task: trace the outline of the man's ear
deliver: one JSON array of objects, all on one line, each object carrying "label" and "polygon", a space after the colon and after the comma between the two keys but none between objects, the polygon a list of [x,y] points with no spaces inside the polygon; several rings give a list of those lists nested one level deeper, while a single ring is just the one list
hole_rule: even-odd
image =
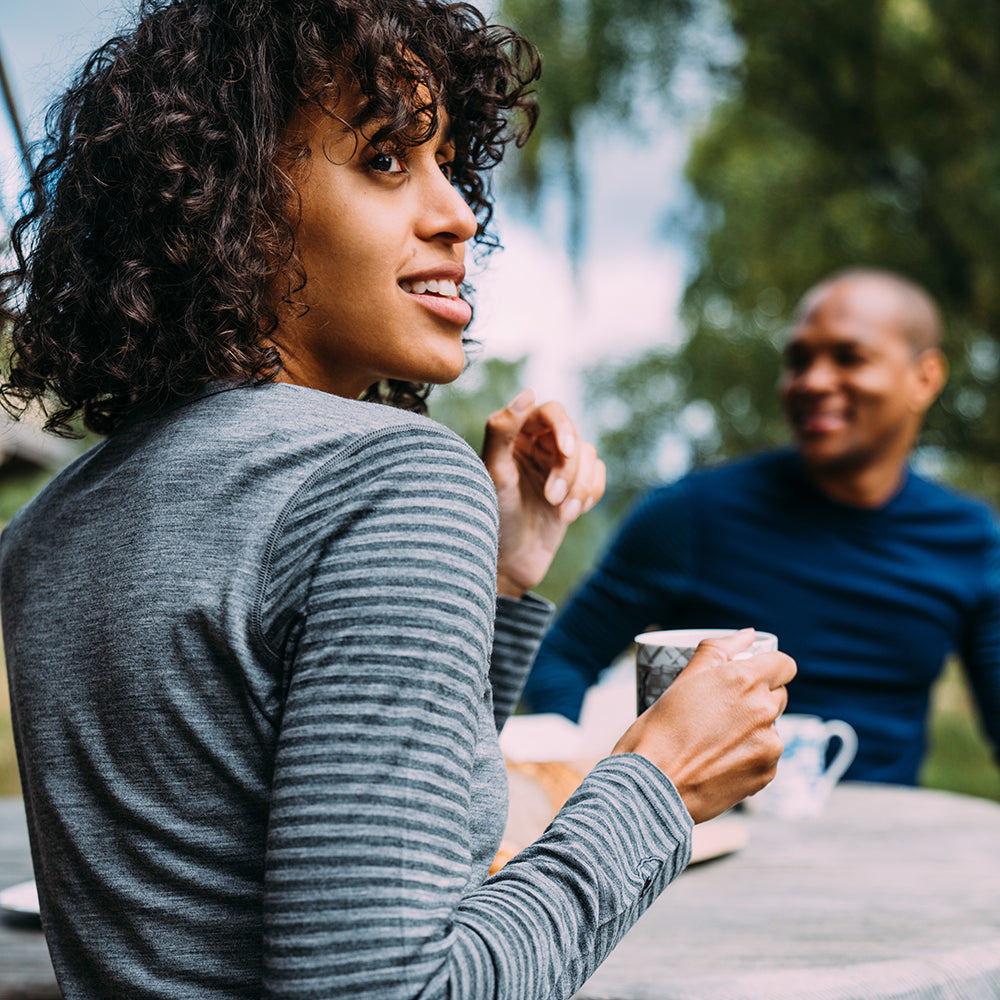
[{"label": "man's ear", "polygon": [[936,348],[930,348],[923,351],[914,361],[916,372],[916,391],[913,398],[914,409],[921,413],[925,412],[938,397],[947,381],[949,366],[943,352]]}]

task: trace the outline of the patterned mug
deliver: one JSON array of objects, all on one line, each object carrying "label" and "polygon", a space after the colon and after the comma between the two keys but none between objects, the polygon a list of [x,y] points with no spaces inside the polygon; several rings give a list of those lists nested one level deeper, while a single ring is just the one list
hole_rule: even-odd
[{"label": "patterned mug", "polygon": [[[635,637],[636,657],[637,713],[641,714],[652,705],[663,692],[670,686],[692,657],[698,645],[703,639],[721,637],[734,634],[736,629],[705,628],[691,629],[663,630],[643,633]],[[757,654],[778,649],[778,638],[770,633],[758,631],[751,646],[735,658],[744,659]]]}]

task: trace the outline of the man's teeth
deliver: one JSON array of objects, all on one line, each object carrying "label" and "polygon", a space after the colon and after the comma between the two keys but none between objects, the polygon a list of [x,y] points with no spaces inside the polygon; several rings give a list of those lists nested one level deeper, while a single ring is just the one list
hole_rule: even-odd
[{"label": "man's teeth", "polygon": [[411,282],[407,281],[401,281],[400,286],[404,292],[418,294],[429,293],[449,297],[457,297],[458,291],[456,283],[449,279],[432,279],[425,281],[420,280]]}]

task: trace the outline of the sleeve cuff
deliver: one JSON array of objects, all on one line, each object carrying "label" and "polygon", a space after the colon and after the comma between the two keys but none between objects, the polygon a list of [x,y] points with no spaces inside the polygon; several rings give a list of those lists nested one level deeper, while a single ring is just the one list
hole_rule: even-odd
[{"label": "sleeve cuff", "polygon": [[671,779],[646,757],[633,753],[612,755],[598,763],[587,776],[584,785],[590,782],[601,785],[603,794],[616,797],[619,811],[629,808],[631,815],[621,817],[630,833],[631,849],[635,853],[634,864],[652,870],[646,874],[667,876],[655,880],[665,885],[687,868],[691,855],[693,820]]},{"label": "sleeve cuff", "polygon": [[529,591],[522,598],[517,599],[504,595],[497,595],[497,624],[501,622],[535,632],[539,636],[546,630],[555,610],[554,604]]},{"label": "sleeve cuff", "polygon": [[552,604],[532,594],[527,594],[519,600],[500,595],[497,599],[495,628],[490,670],[490,676],[493,698],[495,724],[499,732],[517,703],[525,680],[554,609]]}]

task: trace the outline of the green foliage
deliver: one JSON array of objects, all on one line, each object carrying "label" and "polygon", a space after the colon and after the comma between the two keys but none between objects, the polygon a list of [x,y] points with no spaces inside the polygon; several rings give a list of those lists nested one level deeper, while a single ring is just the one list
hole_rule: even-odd
[{"label": "green foliage", "polygon": [[15,475],[6,475],[0,478],[0,525],[6,524],[17,511],[40,491],[52,477],[52,472],[45,470],[34,470],[19,473]]},{"label": "green foliage", "polygon": [[967,684],[956,661],[951,661],[932,692],[928,753],[921,768],[919,783],[924,786],[1000,800],[1000,776],[979,722]]},{"label": "green foliage", "polygon": [[[783,437],[773,391],[778,365],[777,349],[797,299],[814,283],[839,268],[861,264],[893,268],[924,284],[939,301],[945,316],[952,377],[940,404],[929,416],[926,442],[947,448],[974,467],[1000,458],[1000,289],[993,273],[1000,212],[1000,119],[993,98],[1000,83],[1000,0],[877,0],[862,5],[818,0],[806,3],[729,1],[733,27],[745,50],[726,96],[697,140],[687,166],[688,179],[704,206],[696,271],[686,290],[682,313],[691,336],[673,361],[692,376],[681,385],[685,401],[702,398],[712,404],[718,427],[711,454],[727,456]],[[740,386],[736,408],[726,407],[726,393]]]}]

